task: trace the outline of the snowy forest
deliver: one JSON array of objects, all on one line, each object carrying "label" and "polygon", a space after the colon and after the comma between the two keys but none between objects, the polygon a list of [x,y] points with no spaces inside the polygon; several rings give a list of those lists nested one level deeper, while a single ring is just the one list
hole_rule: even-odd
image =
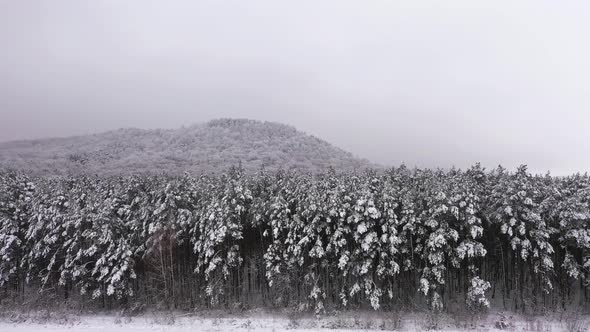
[{"label": "snowy forest", "polygon": [[411,169],[403,166],[383,171],[341,173],[329,168],[321,175],[282,171],[248,174],[236,166],[219,175],[184,176],[35,176],[20,172],[1,171],[0,181],[0,303],[20,303],[36,294],[95,308],[121,308],[137,305],[172,309],[215,308],[291,307],[321,314],[332,308],[391,310],[398,309],[443,311],[458,307],[475,313],[494,308],[524,313],[587,305],[590,267],[590,176],[580,174],[564,177],[532,174],[523,165],[513,172],[500,167],[490,170],[477,165],[465,170]]},{"label": "snowy forest", "polygon": [[272,172],[280,169],[310,172],[322,172],[329,167],[337,167],[340,172],[379,167],[366,160],[357,158],[353,155],[323,140],[300,131],[293,127],[279,123],[242,119],[229,119],[225,118],[175,129],[121,129],[92,135],[7,142],[0,142],[0,168],[18,169],[32,175],[57,175],[80,174],[113,176],[134,174],[157,175],[164,169],[169,175],[182,175],[185,171],[194,174],[219,172],[225,170],[230,166],[240,164],[248,173],[255,172],[262,168]]}]

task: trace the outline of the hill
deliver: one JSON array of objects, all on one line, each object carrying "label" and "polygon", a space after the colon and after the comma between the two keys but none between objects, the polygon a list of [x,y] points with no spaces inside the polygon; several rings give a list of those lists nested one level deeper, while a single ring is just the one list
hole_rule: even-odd
[{"label": "hill", "polygon": [[152,129],[121,129],[98,134],[61,138],[41,139],[0,143],[0,167],[25,170],[40,174],[57,174],[79,173],[112,175],[142,173],[164,173],[175,174],[186,172],[195,174],[224,170],[239,163],[249,172],[257,171],[262,167],[268,170],[286,169],[307,172],[316,172],[332,166],[340,170],[360,170],[372,166],[368,161],[357,158],[351,154],[313,136],[308,135],[290,126],[277,123],[240,119],[219,119],[210,122],[172,130]]}]

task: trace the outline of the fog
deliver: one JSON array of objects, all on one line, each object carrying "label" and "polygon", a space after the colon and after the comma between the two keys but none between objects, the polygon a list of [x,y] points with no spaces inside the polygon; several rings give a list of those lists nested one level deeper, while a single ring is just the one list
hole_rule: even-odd
[{"label": "fog", "polygon": [[365,158],[386,165],[403,163],[425,167],[466,167],[478,161],[490,168],[498,164],[511,168],[526,162],[532,171],[562,174],[590,169],[590,42],[590,6],[587,2],[525,1],[273,1],[79,1],[0,1],[0,141],[93,133],[122,127],[173,128],[223,117],[247,118],[287,123]]}]

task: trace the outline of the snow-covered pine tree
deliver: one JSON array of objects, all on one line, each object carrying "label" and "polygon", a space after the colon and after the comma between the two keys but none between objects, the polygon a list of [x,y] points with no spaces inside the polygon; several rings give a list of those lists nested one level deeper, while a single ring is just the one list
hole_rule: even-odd
[{"label": "snow-covered pine tree", "polygon": [[541,218],[541,210],[538,203],[543,200],[542,191],[537,180],[527,172],[527,167],[523,165],[519,167],[516,173],[512,174],[499,173],[488,203],[491,210],[491,220],[500,226],[500,232],[506,240],[505,246],[513,251],[513,267],[515,278],[515,286],[518,290],[521,309],[527,310],[539,294],[533,294],[535,287],[525,295],[527,281],[532,279],[538,281],[539,286],[546,294],[552,290],[553,284],[551,280],[554,266],[552,258],[554,251],[553,246],[550,241],[550,236],[553,231],[545,219]]},{"label": "snow-covered pine tree", "polygon": [[242,231],[252,199],[251,193],[247,184],[247,180],[243,175],[243,169],[235,167],[221,177],[217,185],[211,188],[216,194],[204,207],[199,217],[198,230],[192,232],[199,237],[195,239],[194,251],[197,255],[197,273],[203,273],[207,282],[205,294],[210,298],[211,304],[216,305],[223,299],[227,297],[228,287],[228,280],[232,272],[239,267],[243,259],[240,254],[239,242],[243,237]]},{"label": "snow-covered pine tree", "polygon": [[27,251],[27,244],[25,241],[25,236],[28,226],[28,222],[31,216],[31,202],[35,189],[35,185],[30,178],[23,174],[10,171],[8,172],[0,172],[0,288],[5,287],[9,287],[21,294],[24,290],[24,274],[20,266]]}]

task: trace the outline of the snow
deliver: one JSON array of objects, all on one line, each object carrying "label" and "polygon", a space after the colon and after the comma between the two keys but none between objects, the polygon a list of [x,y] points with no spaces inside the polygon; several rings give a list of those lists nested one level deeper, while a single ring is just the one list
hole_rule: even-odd
[{"label": "snow", "polygon": [[[417,314],[397,314],[387,313],[373,314],[362,312],[347,312],[333,316],[308,316],[300,318],[290,318],[284,315],[256,314],[250,316],[240,315],[230,316],[224,315],[217,317],[188,316],[181,314],[148,314],[137,317],[119,317],[115,315],[105,315],[83,316],[72,319],[65,323],[57,321],[46,323],[27,322],[15,323],[8,321],[0,321],[0,332],[31,332],[35,331],[54,332],[109,332],[144,331],[189,332],[187,331],[217,332],[230,331],[234,332],[249,331],[273,332],[290,331],[296,332],[301,331],[313,332],[322,331],[345,331],[350,332],[392,330],[396,328],[402,331],[425,331],[426,318]],[[511,325],[508,330],[536,330],[540,329],[546,331],[566,331],[565,321],[559,321],[557,317],[517,317],[508,317],[506,322]],[[474,322],[473,328],[490,332],[502,331],[494,326],[503,317],[495,313]],[[438,330],[451,332],[471,330],[459,326],[451,317],[441,316]],[[466,325],[470,318],[466,318]]]}]

